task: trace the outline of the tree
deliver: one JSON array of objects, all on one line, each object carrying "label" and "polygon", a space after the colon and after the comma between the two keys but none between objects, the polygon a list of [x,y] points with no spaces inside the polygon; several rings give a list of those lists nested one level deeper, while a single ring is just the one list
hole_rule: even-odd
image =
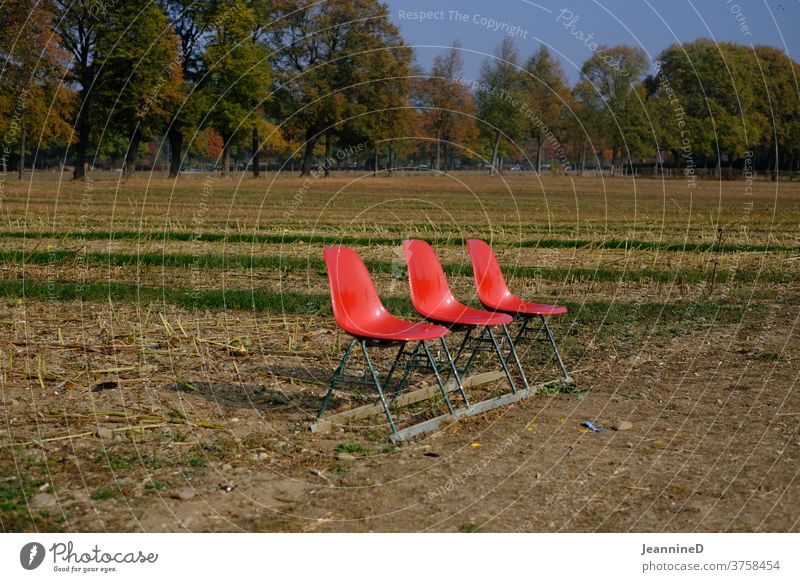
[{"label": "tree", "polygon": [[93,113],[94,85],[97,72],[98,14],[98,6],[105,10],[105,5],[94,0],[52,0],[57,31],[64,47],[72,57],[72,64],[68,81],[78,87],[73,126],[76,132],[76,155],[73,180],[85,180],[85,169],[93,125]]},{"label": "tree", "polygon": [[541,172],[542,151],[547,134],[559,129],[565,129],[566,125],[563,121],[567,108],[571,108],[571,93],[565,74],[558,61],[553,58],[545,45],[541,45],[538,51],[531,56],[527,62],[523,78],[524,94],[525,99],[529,102],[531,111],[528,115],[528,130],[536,145],[535,168]]},{"label": "tree", "polygon": [[449,169],[449,161],[452,144],[470,144],[478,134],[475,103],[468,87],[470,84],[463,77],[463,61],[461,55],[461,45],[459,41],[455,41],[449,51],[435,57],[429,77],[417,85],[415,91],[417,107],[423,112],[422,125],[425,134],[434,140],[435,152],[432,165],[438,172],[442,170],[441,158],[444,151],[444,170]]},{"label": "tree", "polygon": [[145,139],[159,133],[171,116],[176,104],[181,100],[182,73],[181,58],[178,51],[178,41],[163,11],[154,4],[143,5],[133,0],[122,0],[109,7],[101,25],[97,25],[101,30],[98,37],[98,71],[96,95],[96,105],[111,132],[120,132],[129,139],[123,170],[125,175],[133,174],[140,144]]},{"label": "tree", "polygon": [[477,91],[476,98],[479,116],[482,123],[481,130],[492,142],[492,157],[491,174],[495,174],[500,166],[500,148],[503,138],[517,142],[524,136],[526,118],[524,114],[523,79],[520,71],[518,54],[511,39],[507,37],[498,48],[494,59],[485,62],[481,69],[480,78],[481,87]]},{"label": "tree", "polygon": [[574,88],[575,97],[582,103],[586,115],[585,122],[591,129],[600,148],[609,147],[612,153],[612,174],[618,163],[620,167],[642,151],[647,137],[647,125],[643,105],[645,91],[641,84],[648,66],[647,54],[641,49],[624,46],[610,47],[600,45],[592,57],[585,62],[581,71],[583,79]]},{"label": "tree", "polygon": [[[389,47],[381,46],[382,41],[376,38],[364,38],[364,50],[371,51],[369,77],[361,79],[353,77],[348,87],[349,101],[346,108],[347,117],[332,130],[326,131],[326,160],[330,159],[331,135],[335,131],[338,136],[346,141],[370,144],[373,153],[372,162],[373,173],[377,175],[381,146],[388,144],[389,154],[392,158],[394,137],[406,135],[410,127],[410,78],[412,51],[406,46]],[[327,176],[329,171],[329,164],[325,164],[324,169]]]},{"label": "tree", "polygon": [[218,5],[211,19],[212,37],[205,55],[205,64],[207,68],[207,77],[203,89],[209,111],[208,116],[210,123],[224,139],[221,174],[227,176],[230,163],[230,153],[237,133],[250,134],[260,121],[259,114],[260,106],[266,101],[269,91],[271,74],[266,51],[262,45],[254,40],[253,32],[256,28],[256,13],[242,0]]},{"label": "tree", "polygon": [[[685,127],[683,136],[692,154],[701,158],[703,164],[712,158],[720,168],[722,156],[726,155],[729,161],[761,140],[768,124],[761,102],[767,95],[757,97],[756,88],[764,86],[752,49],[730,43],[717,43],[707,39],[700,39],[694,42],[669,47],[659,55],[661,79],[668,79],[669,85],[686,113]],[[657,95],[663,97],[660,90]]]},{"label": "tree", "polygon": [[767,167],[782,168],[789,171],[794,171],[798,168],[800,160],[800,96],[796,79],[800,78],[800,65],[791,59],[782,51],[773,47],[759,45],[754,48],[754,61],[759,79],[754,88],[755,96],[754,104],[764,119],[758,150],[759,157],[766,160]]},{"label": "tree", "polygon": [[[328,152],[333,137],[348,132],[359,134],[358,127],[346,129],[341,120],[356,120],[360,114],[375,106],[376,85],[369,89],[369,83],[382,79],[390,62],[402,67],[407,50],[396,26],[390,22],[387,7],[376,0],[342,0],[335,2],[318,2],[314,0],[280,0],[275,3],[273,16],[277,24],[266,31],[265,42],[275,54],[276,88],[274,116],[285,120],[281,127],[286,139],[302,141],[304,149],[300,174],[307,175],[311,170],[315,146],[324,135]],[[353,123],[364,124],[364,119]]]},{"label": "tree", "polygon": [[25,164],[25,156],[29,150],[28,136],[38,136],[38,147],[47,147],[51,142],[68,140],[69,134],[67,116],[72,105],[73,91],[60,82],[66,70],[67,56],[58,43],[53,28],[53,16],[46,4],[29,0],[8,0],[0,5],[0,133],[4,138],[1,167],[5,173],[8,163],[6,149],[13,141],[18,140],[18,172],[21,180]]},{"label": "tree", "polygon": [[165,12],[178,39],[183,82],[181,99],[175,104],[167,131],[167,136],[170,146],[170,177],[178,177],[182,163],[185,136],[197,126],[202,111],[202,98],[201,85],[205,72],[204,50],[209,38],[209,32],[216,3],[212,0],[160,0],[159,4]]}]

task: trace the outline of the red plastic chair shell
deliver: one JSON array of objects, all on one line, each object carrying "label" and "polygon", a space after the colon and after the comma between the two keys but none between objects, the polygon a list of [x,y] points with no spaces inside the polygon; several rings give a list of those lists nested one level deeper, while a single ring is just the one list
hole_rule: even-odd
[{"label": "red plastic chair shell", "polygon": [[568,311],[566,307],[528,302],[516,297],[509,291],[497,259],[488,244],[481,240],[475,239],[468,239],[467,245],[473,268],[473,273],[479,299],[486,308],[503,312],[522,315],[540,315],[547,316],[564,314]]},{"label": "red plastic chair shell", "polygon": [[334,317],[338,325],[346,332],[356,337],[392,341],[425,341],[439,338],[450,333],[446,327],[406,321],[391,315],[382,304],[369,272],[358,254],[348,247],[341,246],[324,248],[323,254],[326,265]]},{"label": "red plastic chair shell", "polygon": [[513,321],[512,317],[506,314],[475,309],[462,304],[454,297],[446,279],[443,269],[433,249],[427,242],[420,240],[406,240],[402,242],[407,262],[411,297],[412,303],[419,314],[430,320],[453,324],[478,326],[507,324]]}]

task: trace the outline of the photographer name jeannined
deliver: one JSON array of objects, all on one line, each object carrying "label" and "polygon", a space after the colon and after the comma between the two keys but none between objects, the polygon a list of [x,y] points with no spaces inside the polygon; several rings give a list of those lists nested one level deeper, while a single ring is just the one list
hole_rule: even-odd
[{"label": "photographer name jeannined", "polygon": [[685,553],[698,554],[704,552],[704,546],[699,543],[691,545],[657,546],[649,546],[643,543],[642,548],[641,555],[650,554],[680,554]]}]

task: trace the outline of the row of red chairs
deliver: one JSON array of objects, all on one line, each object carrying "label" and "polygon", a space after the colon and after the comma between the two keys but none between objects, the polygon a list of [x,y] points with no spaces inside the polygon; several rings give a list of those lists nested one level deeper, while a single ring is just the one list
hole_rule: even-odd
[{"label": "row of red chairs", "polygon": [[[396,396],[405,387],[412,372],[423,367],[432,369],[450,415],[455,412],[445,383],[452,375],[465,408],[471,405],[460,378],[468,373],[479,351],[493,352],[497,357],[513,392],[518,391],[509,364],[512,358],[526,390],[530,388],[517,349],[520,340],[530,336],[533,330],[528,326],[532,319],[540,318],[542,325],[534,334],[543,333],[550,344],[566,381],[571,382],[546,317],[568,313],[566,307],[528,302],[513,295],[508,288],[498,262],[489,245],[480,240],[467,240],[478,297],[486,310],[474,309],[459,302],[452,293],[439,260],[429,244],[421,240],[405,240],[403,246],[407,262],[412,305],[427,322],[413,322],[395,317],[383,305],[367,268],[356,252],[343,246],[325,248],[324,252],[334,317],[338,325],[353,338],[349,344],[334,374],[317,416],[321,418],[338,386],[351,381],[375,386],[394,435],[398,432],[385,392],[391,389]],[[399,350],[386,376],[381,378],[369,355],[367,347],[399,345]],[[352,349],[359,344],[368,368],[361,377],[346,373]],[[446,370],[441,372],[428,343],[439,340],[446,359]],[[466,331],[463,340],[453,355],[445,339],[451,330]],[[513,338],[507,326],[516,320],[522,323]],[[407,351],[408,342],[417,342],[414,351]],[[458,364],[468,352],[466,363]],[[402,378],[393,378],[402,369]],[[499,327],[500,341],[494,329]],[[507,354],[502,350],[507,343]]]}]

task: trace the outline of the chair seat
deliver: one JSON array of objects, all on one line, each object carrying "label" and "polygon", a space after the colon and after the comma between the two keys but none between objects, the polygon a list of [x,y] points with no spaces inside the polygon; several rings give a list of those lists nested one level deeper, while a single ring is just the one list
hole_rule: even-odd
[{"label": "chair seat", "polygon": [[507,313],[522,315],[538,315],[549,316],[566,314],[568,309],[562,306],[534,303],[525,301],[512,295],[506,295],[495,305],[486,305],[487,308]]},{"label": "chair seat", "polygon": [[371,319],[357,323],[351,320],[340,322],[341,327],[350,334],[357,337],[390,341],[426,341],[440,338],[448,334],[449,330],[445,326],[411,322],[398,318],[385,311]]},{"label": "chair seat", "polygon": [[496,326],[510,323],[514,320],[510,315],[503,313],[499,313],[475,309],[462,304],[456,300],[451,302],[442,304],[431,312],[424,314],[428,319],[439,322],[462,325],[477,326]]}]

